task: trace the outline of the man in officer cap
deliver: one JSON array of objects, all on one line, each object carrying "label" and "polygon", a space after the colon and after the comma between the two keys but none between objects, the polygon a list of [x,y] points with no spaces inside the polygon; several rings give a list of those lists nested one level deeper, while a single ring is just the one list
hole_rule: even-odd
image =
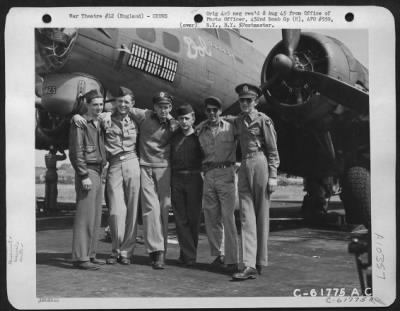
[{"label": "man in officer cap", "polygon": [[202,169],[204,173],[203,203],[203,208],[207,234],[210,246],[211,255],[217,256],[211,265],[218,267],[224,267],[228,271],[233,272],[237,269],[238,257],[237,228],[236,230],[234,212],[236,195],[235,182],[236,175],[235,174],[236,150],[237,145],[234,135],[234,125],[221,118],[222,107],[222,103],[220,99],[216,97],[209,97],[204,101],[205,107],[205,112],[208,118],[207,120],[199,124],[197,129],[201,147],[204,155],[202,165]]},{"label": "man in officer cap", "polygon": [[171,141],[171,164],[172,172],[171,195],[174,212],[178,240],[180,247],[180,255],[177,262],[190,266],[195,263],[196,259],[200,222],[202,189],[203,181],[201,175],[201,149],[199,141],[193,128],[195,117],[193,109],[191,105],[185,104],[176,109],[177,120],[180,127],[173,135]]},{"label": "man in officer cap", "polygon": [[267,248],[269,229],[269,218],[270,196],[277,186],[277,169],[279,165],[279,158],[276,140],[276,134],[271,119],[264,114],[256,110],[258,99],[261,95],[261,90],[256,86],[249,84],[240,84],[235,89],[239,98],[241,113],[234,121],[235,128],[241,148],[242,160],[239,172],[238,190],[239,195],[242,235],[242,255],[244,266],[243,270],[233,275],[236,280],[256,279],[257,271],[261,274],[261,267],[268,264]]},{"label": "man in officer cap", "polygon": [[[170,165],[170,140],[173,133],[178,127],[176,120],[170,115],[172,108],[172,96],[166,92],[159,92],[153,98],[153,110],[146,109],[132,108],[129,111],[129,116],[133,118],[139,126],[140,137],[139,142],[139,148],[141,175],[141,189],[140,193],[144,230],[144,235],[145,247],[150,256],[152,265],[154,269],[164,269],[165,263],[165,253],[167,249],[168,239],[168,214],[171,206],[170,189],[170,180],[171,176]],[[79,115],[75,115],[73,119],[75,123],[85,127],[85,122]],[[110,122],[110,113],[104,113],[102,117],[103,123],[107,126]]]},{"label": "man in officer cap", "polygon": [[170,156],[170,140],[174,131],[179,127],[176,121],[170,114],[172,107],[172,96],[166,92],[158,92],[153,98],[153,110],[147,110],[132,108],[130,112],[139,125],[140,131],[139,147],[141,174],[141,202],[143,219],[145,248],[149,254],[153,268],[156,269],[164,269],[165,263],[165,254],[167,250],[168,240],[168,216],[171,203],[170,187],[171,183]]},{"label": "man in officer cap", "polygon": [[129,115],[130,110],[134,104],[134,97],[133,93],[130,89],[123,87],[119,87],[117,96],[114,100],[114,111],[111,116],[111,121],[105,132],[105,143],[109,165],[107,176],[107,194],[109,207],[110,211],[109,222],[112,244],[112,252],[107,260],[107,264],[114,264],[118,261],[122,264],[128,265],[135,246],[137,227],[138,203],[140,192],[140,170],[136,144],[138,135],[138,125]]},{"label": "man in officer cap", "polygon": [[102,204],[102,197],[103,193],[102,189],[101,176],[102,170],[106,162],[106,157],[103,132],[100,125],[98,118],[103,109],[103,95],[97,90],[92,90],[85,95],[87,106],[87,111],[83,116],[87,124],[86,128],[81,128],[72,123],[70,127],[69,144],[69,154],[70,160],[75,170],[76,206],[76,213],[73,228],[72,259],[74,267],[89,270],[98,270],[100,261],[96,260],[97,234],[101,224]]}]

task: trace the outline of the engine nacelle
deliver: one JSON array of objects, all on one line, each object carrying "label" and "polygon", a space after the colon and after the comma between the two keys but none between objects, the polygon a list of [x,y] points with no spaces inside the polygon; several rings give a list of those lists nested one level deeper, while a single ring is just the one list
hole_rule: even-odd
[{"label": "engine nacelle", "polygon": [[41,103],[44,109],[50,113],[56,114],[62,116],[68,115],[74,112],[75,114],[79,109],[77,99],[89,91],[95,89],[99,90],[100,92],[104,94],[104,90],[101,84],[98,80],[91,76],[79,73],[66,73],[62,74],[50,74],[45,77],[43,82]]},{"label": "engine nacelle", "polygon": [[[36,137],[36,149],[41,149],[48,150],[51,145],[57,150],[63,150],[68,148],[68,139],[70,118],[74,113],[84,112],[84,101],[79,99],[82,95],[95,88],[105,95],[105,91],[101,83],[95,78],[91,76],[79,73],[65,73],[63,74],[50,74],[44,77],[43,82],[39,78],[37,88],[42,90],[37,92],[37,98],[36,102],[37,114]],[[42,82],[42,87],[38,86]]]},{"label": "engine nacelle", "polygon": [[[348,102],[343,95],[343,102],[338,102],[327,98],[325,94],[319,92],[313,88],[311,84],[305,79],[300,79],[296,74],[285,74],[281,68],[286,66],[276,66],[274,62],[279,55],[287,53],[283,42],[281,41],[273,48],[267,57],[262,68],[261,79],[263,83],[280,74],[280,78],[270,85],[268,89],[271,96],[270,100],[271,104],[275,106],[279,113],[287,116],[294,114],[297,118],[301,115],[305,117],[304,121],[309,121],[318,120],[326,114],[334,112],[339,104],[347,107]],[[354,57],[347,47],[342,43],[336,39],[316,33],[302,33],[297,47],[293,56],[293,66],[296,70],[303,71],[316,72],[336,79],[365,91],[368,90],[368,71]],[[319,106],[324,106],[318,108],[318,113],[315,109]]]}]

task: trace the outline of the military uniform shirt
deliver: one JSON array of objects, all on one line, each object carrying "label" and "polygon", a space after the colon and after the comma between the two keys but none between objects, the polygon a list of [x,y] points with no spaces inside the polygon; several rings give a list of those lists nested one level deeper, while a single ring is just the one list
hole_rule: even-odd
[{"label": "military uniform shirt", "polygon": [[250,153],[259,151],[263,151],[268,160],[269,171],[269,175],[272,179],[277,177],[277,168],[280,162],[278,152],[277,150],[276,135],[271,119],[263,113],[254,110],[249,114],[242,113],[234,120],[235,130],[239,138],[242,156],[244,158]]},{"label": "military uniform shirt", "polygon": [[111,117],[111,125],[105,131],[105,144],[107,152],[107,156],[110,158],[119,154],[123,152],[132,152],[136,153],[136,144],[138,133],[138,127],[136,123],[133,119],[128,116],[124,118],[118,113],[114,113]]},{"label": "military uniform shirt", "polygon": [[201,153],[202,155],[200,144],[198,138],[194,132],[186,137],[182,130],[178,129],[172,137],[171,142],[171,165],[173,170],[201,170]]},{"label": "military uniform shirt", "polygon": [[212,127],[207,120],[199,124],[197,128],[200,144],[202,148],[204,156],[203,163],[211,163],[232,162],[236,162],[236,150],[237,144],[235,140],[234,133],[234,128],[233,124],[221,119],[217,127]]},{"label": "military uniform shirt", "polygon": [[161,122],[156,113],[151,110],[134,108],[130,108],[130,116],[136,121],[139,126],[140,130],[139,146],[140,164],[141,165],[153,167],[168,167],[170,163],[170,140],[174,131],[178,128],[177,122],[170,114],[165,122]]}]

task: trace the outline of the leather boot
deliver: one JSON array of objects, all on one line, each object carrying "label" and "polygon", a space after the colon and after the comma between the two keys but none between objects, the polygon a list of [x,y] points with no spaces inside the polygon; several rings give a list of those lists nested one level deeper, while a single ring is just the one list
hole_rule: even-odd
[{"label": "leather boot", "polygon": [[164,251],[158,251],[157,254],[156,260],[154,264],[153,265],[153,269],[164,269],[165,261]]}]

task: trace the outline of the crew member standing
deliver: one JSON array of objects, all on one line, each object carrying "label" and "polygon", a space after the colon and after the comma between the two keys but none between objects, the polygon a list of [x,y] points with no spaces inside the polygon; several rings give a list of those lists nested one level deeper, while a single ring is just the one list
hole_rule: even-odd
[{"label": "crew member standing", "polygon": [[69,154],[70,160],[75,170],[76,207],[76,211],[73,228],[72,259],[74,267],[89,270],[98,270],[100,261],[96,260],[97,234],[101,224],[102,204],[102,199],[103,193],[101,179],[102,170],[106,163],[106,156],[104,142],[104,136],[98,118],[103,109],[103,96],[98,90],[91,90],[85,96],[87,107],[87,111],[83,116],[87,124],[86,128],[81,128],[72,123],[70,128],[69,145]]},{"label": "crew member standing", "polygon": [[51,145],[48,152],[45,156],[46,173],[45,176],[45,212],[51,212],[57,210],[57,201],[58,191],[57,186],[58,182],[57,165],[57,161],[62,161],[66,159],[66,156],[63,150],[61,155],[58,155],[55,146]]},{"label": "crew member standing", "polygon": [[[168,243],[168,216],[171,205],[171,197],[170,142],[173,132],[179,127],[176,121],[170,114],[172,107],[172,96],[165,92],[159,92],[153,98],[153,110],[134,108],[129,109],[129,116],[135,120],[139,126],[140,136],[139,140],[140,170],[141,189],[140,193],[145,247],[150,257],[152,265],[154,269],[164,269],[165,263],[165,255]],[[81,116],[75,115],[73,119],[75,125],[85,127],[86,122]],[[111,121],[111,113],[104,113],[101,120],[106,128]]]},{"label": "crew member standing", "polygon": [[200,225],[201,205],[202,191],[203,181],[201,175],[201,149],[199,141],[193,128],[195,117],[193,109],[190,104],[180,106],[176,109],[177,119],[180,127],[173,135],[171,141],[171,165],[172,171],[171,196],[175,219],[177,234],[180,247],[180,255],[178,259],[179,263],[189,266],[193,265],[196,261],[199,230]]},{"label": "crew member standing", "polygon": [[135,247],[137,227],[138,203],[140,192],[140,172],[139,161],[137,156],[136,145],[138,133],[138,127],[136,123],[129,115],[129,110],[134,106],[134,96],[131,90],[124,87],[120,87],[115,102],[114,112],[111,117],[111,124],[105,129],[105,143],[109,165],[107,176],[107,193],[110,212],[109,222],[112,244],[112,252],[107,260],[107,264],[115,264],[117,261],[128,266]]},{"label": "crew member standing", "polygon": [[236,271],[238,260],[238,252],[237,231],[235,223],[234,213],[236,193],[235,181],[236,175],[235,171],[236,153],[237,144],[234,137],[234,126],[220,117],[222,110],[222,104],[220,99],[216,97],[210,97],[205,100],[205,112],[207,116],[207,120],[199,124],[197,129],[200,143],[204,156],[202,165],[202,169],[204,173],[203,203],[203,208],[208,239],[212,256],[217,256],[211,265],[224,267],[229,271]]},{"label": "crew member standing", "polygon": [[233,121],[238,135],[242,156],[242,160],[239,172],[238,186],[242,233],[242,250],[244,269],[240,272],[233,275],[234,279],[238,280],[255,279],[257,272],[261,274],[261,267],[268,265],[267,242],[268,244],[270,195],[277,187],[277,169],[279,165],[279,157],[277,149],[276,134],[271,119],[264,114],[257,111],[256,107],[261,91],[258,87],[250,84],[241,84],[235,88],[239,98],[240,106],[242,113]]}]

